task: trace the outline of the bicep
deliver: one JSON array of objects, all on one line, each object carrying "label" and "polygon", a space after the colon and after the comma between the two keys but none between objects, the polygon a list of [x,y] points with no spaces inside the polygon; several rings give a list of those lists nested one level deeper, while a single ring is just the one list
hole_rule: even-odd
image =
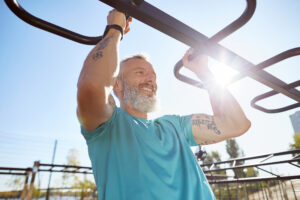
[{"label": "bicep", "polygon": [[197,143],[201,145],[213,144],[214,143],[220,142],[226,139],[227,139],[228,133],[228,128],[223,121],[211,115],[203,114],[193,114],[191,118],[192,129],[194,138]]},{"label": "bicep", "polygon": [[78,104],[77,111],[77,115],[79,120],[81,124],[86,130],[90,131],[95,129],[100,125],[109,120],[112,115],[115,108],[115,105],[114,100],[111,94],[110,95],[109,93],[107,98],[105,92],[94,91],[84,90],[78,90],[77,99]]}]

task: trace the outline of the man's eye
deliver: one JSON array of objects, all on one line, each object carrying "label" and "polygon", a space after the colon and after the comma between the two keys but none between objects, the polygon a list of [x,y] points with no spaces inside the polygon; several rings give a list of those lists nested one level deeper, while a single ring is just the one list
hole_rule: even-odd
[{"label": "man's eye", "polygon": [[135,73],[139,74],[143,74],[143,71],[138,71]]}]

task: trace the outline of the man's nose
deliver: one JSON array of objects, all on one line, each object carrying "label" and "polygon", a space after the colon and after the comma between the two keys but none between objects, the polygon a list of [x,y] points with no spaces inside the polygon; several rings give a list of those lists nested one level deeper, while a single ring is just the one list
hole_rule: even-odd
[{"label": "man's nose", "polygon": [[156,81],[156,76],[153,74],[151,73],[147,75],[146,80],[148,82],[155,83]]}]

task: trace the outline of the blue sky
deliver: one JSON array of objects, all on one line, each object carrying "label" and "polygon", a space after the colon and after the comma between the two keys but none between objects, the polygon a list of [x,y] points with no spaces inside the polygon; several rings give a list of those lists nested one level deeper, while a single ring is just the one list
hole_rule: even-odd
[{"label": "blue sky", "polygon": [[[67,151],[71,148],[76,148],[80,150],[80,158],[83,165],[90,165],[84,140],[80,134],[79,124],[76,117],[76,84],[84,59],[93,46],[79,44],[30,26],[15,16],[1,0],[0,6],[0,89],[1,93],[0,108],[0,166],[23,167],[31,166],[34,160],[40,160],[44,162],[51,162],[51,154],[55,138],[59,140],[56,159],[56,163],[64,163]],[[159,96],[161,100],[161,111],[156,115],[173,114],[212,113],[206,92],[178,81],[173,74],[173,66],[183,55],[189,47],[133,19],[130,31],[124,38],[120,45],[120,57],[142,52],[149,54],[158,76]],[[251,20],[243,27],[219,43],[243,57],[256,64],[261,62],[283,51],[300,46],[299,36],[300,32],[299,19],[300,1],[290,0],[279,1],[269,0],[257,1],[256,12]],[[297,109],[278,114],[267,114],[250,107],[250,99],[271,89],[249,78],[246,78],[228,87],[240,103],[252,123],[251,129],[237,140],[247,156],[287,150],[293,139],[293,130],[290,122],[289,115],[295,113]],[[106,17],[110,7],[98,1],[68,0],[62,1],[56,0],[48,1],[20,0],[20,5],[36,16],[84,35],[93,36],[102,35],[106,22]],[[245,7],[245,1],[197,0],[182,1],[172,0],[149,0],[148,2],[192,27],[209,37],[213,35],[242,14]],[[299,65],[300,57],[294,57],[265,69],[288,83],[299,79],[300,72]],[[278,95],[260,103],[269,108],[276,108],[294,102],[282,96]],[[228,158],[225,151],[225,141],[219,144],[207,146],[207,150],[217,150],[221,152],[223,160]]]}]

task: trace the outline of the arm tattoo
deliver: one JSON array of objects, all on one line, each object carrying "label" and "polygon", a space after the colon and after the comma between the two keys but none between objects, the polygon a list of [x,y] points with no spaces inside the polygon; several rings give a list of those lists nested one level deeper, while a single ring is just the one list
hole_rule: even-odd
[{"label": "arm tattoo", "polygon": [[217,143],[215,142],[217,141],[213,140],[211,141],[205,141],[198,143],[201,145],[205,145]]},{"label": "arm tattoo", "polygon": [[222,134],[221,133],[221,132],[217,127],[215,122],[213,116],[210,117],[205,115],[205,117],[204,118],[198,115],[193,119],[192,120],[192,125],[195,126],[199,126],[197,127],[201,128],[201,126],[206,126],[207,128],[208,129],[213,131],[218,135]]},{"label": "arm tattoo", "polygon": [[115,108],[115,101],[112,95],[110,95],[108,100],[110,105],[114,108]]},{"label": "arm tattoo", "polygon": [[95,50],[95,51],[92,55],[93,60],[95,60],[95,61],[103,57],[103,49],[107,46],[109,42],[112,37],[112,35],[108,37],[103,39],[99,44],[99,45]]}]

